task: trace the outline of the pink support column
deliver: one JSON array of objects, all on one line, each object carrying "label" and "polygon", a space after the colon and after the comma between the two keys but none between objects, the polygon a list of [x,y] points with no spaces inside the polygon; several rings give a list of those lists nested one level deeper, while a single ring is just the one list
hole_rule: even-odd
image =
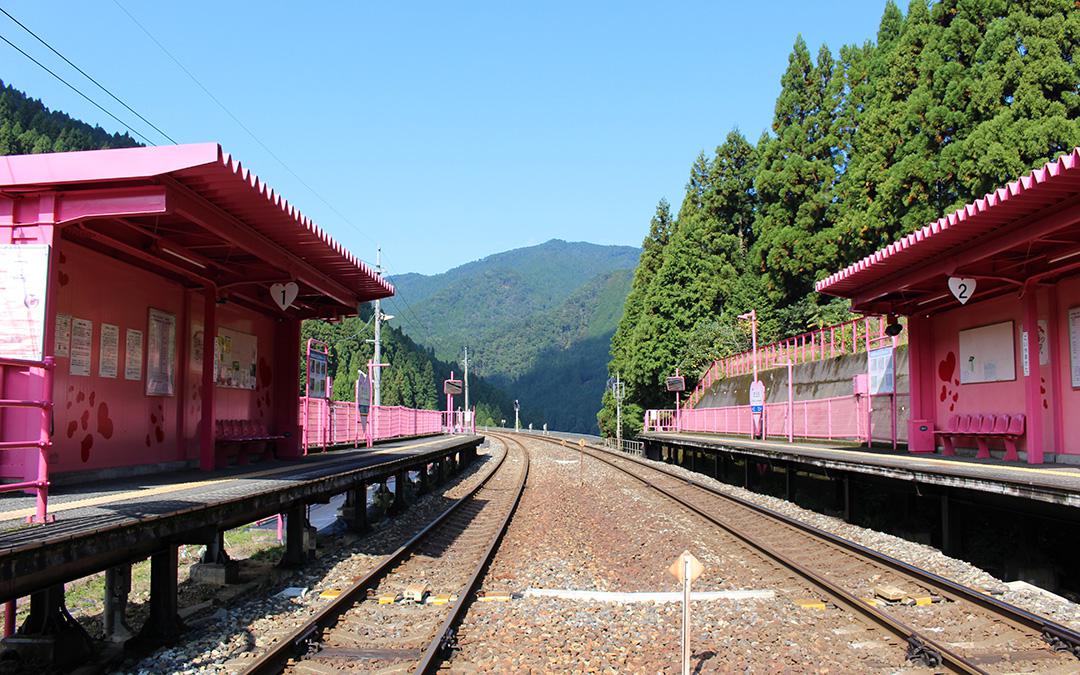
[{"label": "pink support column", "polygon": [[203,351],[201,381],[201,410],[200,445],[200,469],[204,471],[212,471],[215,467],[215,386],[213,369],[215,350],[217,293],[214,285],[208,285],[204,291]]},{"label": "pink support column", "polygon": [[1037,321],[1038,315],[1038,293],[1036,284],[1027,284],[1024,289],[1023,306],[1023,330],[1028,334],[1028,369],[1030,374],[1025,378],[1026,443],[1028,464],[1042,464],[1044,447],[1042,411],[1042,396],[1041,392]]},{"label": "pink support column", "polygon": [[1058,286],[1055,284],[1048,289],[1048,304],[1049,308],[1047,338],[1049,345],[1050,367],[1051,376],[1050,389],[1052,420],[1054,434],[1053,447],[1055,453],[1059,454],[1065,452],[1064,424],[1063,416],[1062,393],[1061,347],[1060,340],[1061,331],[1058,298]]}]

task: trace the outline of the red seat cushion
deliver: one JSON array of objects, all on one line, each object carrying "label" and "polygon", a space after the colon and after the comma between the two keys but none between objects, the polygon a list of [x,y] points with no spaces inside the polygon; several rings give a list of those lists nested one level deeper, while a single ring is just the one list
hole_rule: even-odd
[{"label": "red seat cushion", "polygon": [[996,434],[1003,434],[1007,432],[1009,423],[1009,416],[1004,414],[994,414],[994,422],[992,432]]},{"label": "red seat cushion", "polygon": [[957,430],[960,433],[966,433],[970,430],[972,422],[972,416],[965,414],[960,416],[959,422]]},{"label": "red seat cushion", "polygon": [[995,415],[990,414],[986,414],[981,416],[981,423],[979,427],[979,433],[992,433],[993,431],[995,420]]},{"label": "red seat cushion", "polygon": [[1023,413],[1010,416],[1009,421],[1008,429],[1007,433],[1011,435],[1023,435],[1025,426],[1025,416]]}]

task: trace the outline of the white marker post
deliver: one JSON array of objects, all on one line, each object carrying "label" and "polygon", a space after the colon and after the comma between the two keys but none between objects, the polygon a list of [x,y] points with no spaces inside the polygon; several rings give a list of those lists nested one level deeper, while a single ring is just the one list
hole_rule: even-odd
[{"label": "white marker post", "polygon": [[682,649],[682,666],[681,671],[683,675],[690,675],[690,618],[691,582],[699,577],[704,569],[702,563],[686,549],[669,568],[668,572],[683,584],[682,633],[681,645]]}]

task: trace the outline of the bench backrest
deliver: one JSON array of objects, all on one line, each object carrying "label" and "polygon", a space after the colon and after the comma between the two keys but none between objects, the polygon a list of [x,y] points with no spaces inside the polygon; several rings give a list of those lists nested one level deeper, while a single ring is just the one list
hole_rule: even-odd
[{"label": "bench backrest", "polygon": [[1009,416],[1004,414],[995,414],[993,417],[993,422],[992,433],[999,434],[1003,434],[1007,432],[1009,423]]},{"label": "bench backrest", "polygon": [[992,414],[986,414],[981,416],[981,423],[979,429],[980,433],[989,433],[993,432],[996,416]]},{"label": "bench backrest", "polygon": [[1023,413],[1010,416],[1007,434],[1015,435],[1023,435],[1025,431],[1025,416]]},{"label": "bench backrest", "polygon": [[965,433],[971,430],[972,420],[972,415],[964,414],[960,416],[957,432]]},{"label": "bench backrest", "polygon": [[946,426],[946,431],[953,432],[958,431],[959,425],[960,415],[956,414],[952,414],[948,419]]}]

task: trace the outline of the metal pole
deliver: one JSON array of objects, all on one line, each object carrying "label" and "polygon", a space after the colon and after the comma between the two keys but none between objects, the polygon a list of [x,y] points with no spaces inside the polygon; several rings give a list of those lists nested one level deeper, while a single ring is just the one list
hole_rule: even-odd
[{"label": "metal pole", "polygon": [[[377,364],[381,364],[381,324],[382,316],[380,299],[376,299],[374,303],[374,354],[373,361]],[[373,373],[373,391],[372,404],[376,406],[381,405],[381,369],[376,368]],[[377,247],[376,270],[376,275],[381,278],[381,247]]]},{"label": "metal pole", "polygon": [[620,375],[617,372],[615,386],[615,393],[617,415],[616,430],[616,438],[618,449],[622,449],[621,405],[621,402],[623,394]]},{"label": "metal pole", "polygon": [[[676,390],[675,413],[675,423],[676,431],[681,431],[681,413],[680,408],[681,400],[681,392]],[[678,368],[676,368],[675,373],[676,377],[679,377],[680,373]]]},{"label": "metal pole", "polygon": [[464,408],[467,412],[469,409],[469,377],[468,347],[464,346],[464,380],[463,384],[464,390]]},{"label": "metal pole", "polygon": [[515,399],[514,403],[514,407],[515,419],[514,428],[515,432],[520,431],[519,414],[520,405],[518,400]]},{"label": "metal pole", "polygon": [[690,613],[691,591],[691,566],[689,556],[684,556],[682,560],[683,570],[683,601],[682,624],[682,675],[690,675]]},{"label": "metal pole", "polygon": [[793,361],[789,358],[787,363],[788,371],[788,437],[789,443],[793,441],[793,427],[794,423],[793,412]]}]

